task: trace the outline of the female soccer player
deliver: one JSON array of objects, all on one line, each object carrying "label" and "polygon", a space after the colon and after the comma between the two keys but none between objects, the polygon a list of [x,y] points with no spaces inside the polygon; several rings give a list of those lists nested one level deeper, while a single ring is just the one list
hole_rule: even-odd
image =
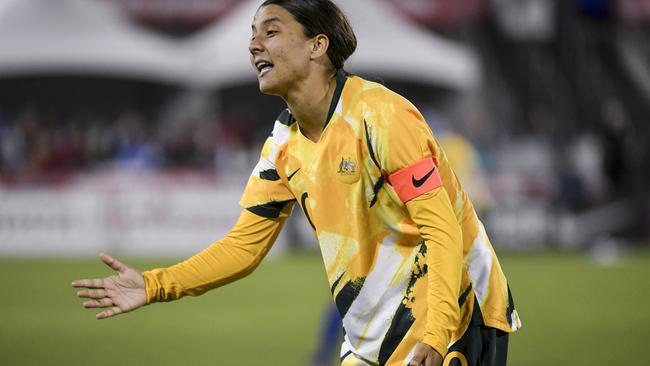
[{"label": "female soccer player", "polygon": [[331,290],[346,331],[340,357],[343,365],[442,365],[456,360],[462,365],[505,365],[508,334],[521,326],[505,277],[483,227],[444,154],[418,110],[405,99],[381,85],[345,73],[344,62],[356,49],[356,38],[346,16],[329,0],[266,0],[254,15],[249,56],[263,93],[281,96],[288,107],[277,119],[240,202],[245,209],[229,234],[197,255],[174,266],[140,273],[103,253],[100,258],[118,273],[108,278],[74,281],[72,286],[89,288],[78,292],[87,308],[107,308],[96,315],[100,319],[131,311],[151,303],[178,299],[186,295],[197,295],[247,275],[258,265],[273,243],[296,202],[304,212],[319,242]]}]

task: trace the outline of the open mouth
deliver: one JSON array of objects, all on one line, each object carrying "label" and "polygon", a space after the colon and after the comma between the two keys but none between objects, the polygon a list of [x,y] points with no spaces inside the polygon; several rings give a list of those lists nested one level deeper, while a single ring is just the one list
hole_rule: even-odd
[{"label": "open mouth", "polygon": [[264,60],[260,60],[255,64],[258,71],[260,77],[264,76],[268,72],[273,69],[273,64],[269,62]]}]

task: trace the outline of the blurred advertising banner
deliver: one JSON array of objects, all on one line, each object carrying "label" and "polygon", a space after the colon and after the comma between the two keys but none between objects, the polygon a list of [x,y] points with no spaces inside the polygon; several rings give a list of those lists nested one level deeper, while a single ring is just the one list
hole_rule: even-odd
[{"label": "blurred advertising banner", "polygon": [[408,17],[420,23],[433,26],[440,25],[464,23],[472,22],[482,17],[487,14],[488,1],[484,0],[388,0],[395,8]]},{"label": "blurred advertising banner", "polygon": [[134,17],[140,19],[153,23],[175,21],[173,22],[193,23],[197,23],[201,24],[210,22],[217,19],[238,5],[241,1],[233,0],[107,0],[118,4]]},{"label": "blurred advertising banner", "polygon": [[[57,256],[70,257],[95,255],[101,251],[118,254],[155,257],[192,255],[220,239],[231,229],[241,211],[238,202],[244,185],[216,184],[210,180],[154,174],[121,175],[94,177],[62,187],[32,188],[0,188],[0,256],[31,256],[44,257]],[[276,243],[276,250],[282,244]]]}]

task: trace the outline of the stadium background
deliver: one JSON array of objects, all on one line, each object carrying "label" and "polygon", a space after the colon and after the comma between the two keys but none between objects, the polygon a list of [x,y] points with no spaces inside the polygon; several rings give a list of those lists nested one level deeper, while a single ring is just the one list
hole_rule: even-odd
[{"label": "stadium background", "polygon": [[[259,94],[246,54],[251,18],[259,1],[213,0],[0,0],[0,365],[153,364],[309,365],[319,338],[319,324],[329,300],[318,249],[298,209],[264,264],[251,277],[198,298],[157,306],[100,323],[83,310],[68,283],[74,278],[108,275],[95,256],[104,250],[141,269],[170,264],[199,250],[227,232],[239,212],[237,202],[273,119],[283,107],[281,100]],[[414,101],[444,145],[477,206],[511,283],[524,326],[511,340],[510,365],[646,365],[643,349],[650,334],[649,180],[650,152],[650,0],[339,0],[356,29],[360,44],[347,69],[385,84]]]}]

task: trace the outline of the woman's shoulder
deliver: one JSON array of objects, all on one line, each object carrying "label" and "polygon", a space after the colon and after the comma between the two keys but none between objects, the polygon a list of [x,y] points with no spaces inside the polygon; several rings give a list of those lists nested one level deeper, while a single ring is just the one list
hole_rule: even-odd
[{"label": "woman's shoulder", "polygon": [[364,119],[369,123],[375,124],[379,126],[386,124],[392,124],[397,118],[396,117],[405,113],[408,114],[420,115],[416,107],[407,99],[383,84],[358,77],[352,77],[354,87],[358,89],[359,95],[358,101],[361,101]]},{"label": "woman's shoulder", "polygon": [[413,105],[404,97],[391,89],[382,82],[364,78],[356,75],[349,79],[358,91],[362,99],[368,106],[373,107],[379,105],[392,105],[400,107],[408,106],[409,107]]}]

